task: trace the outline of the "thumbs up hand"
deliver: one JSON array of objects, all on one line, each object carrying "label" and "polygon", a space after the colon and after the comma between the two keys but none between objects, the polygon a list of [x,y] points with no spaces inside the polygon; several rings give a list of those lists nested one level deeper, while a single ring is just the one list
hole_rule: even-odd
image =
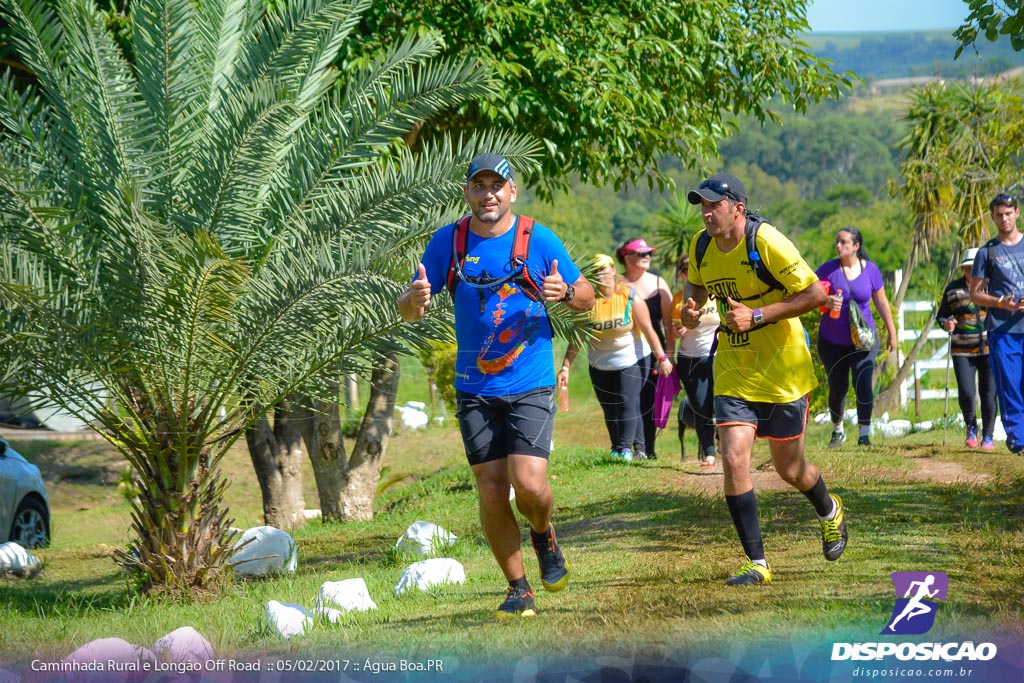
[{"label": "thumbs up hand", "polygon": [[417,308],[426,308],[429,304],[431,300],[431,286],[426,273],[425,266],[419,262],[418,267],[417,277],[411,284],[409,288],[409,300],[412,305]]},{"label": "thumbs up hand", "polygon": [[701,315],[701,311],[697,306],[693,298],[688,298],[685,303],[680,312],[680,320],[683,326],[690,329],[694,329],[699,326]]},{"label": "thumbs up hand", "polygon": [[732,332],[736,333],[748,331],[753,327],[752,319],[753,313],[751,309],[743,304],[736,301],[731,298],[727,298],[726,302],[730,308],[725,317],[725,326]]},{"label": "thumbs up hand", "polygon": [[551,268],[549,272],[545,277],[543,281],[543,290],[544,300],[548,302],[555,302],[563,300],[566,294],[568,287],[558,270],[558,259],[551,261]]}]

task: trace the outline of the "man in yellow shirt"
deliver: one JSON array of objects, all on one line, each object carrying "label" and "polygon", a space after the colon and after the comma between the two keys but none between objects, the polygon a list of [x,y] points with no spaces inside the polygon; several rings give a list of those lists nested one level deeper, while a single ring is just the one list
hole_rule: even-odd
[{"label": "man in yellow shirt", "polygon": [[[770,583],[772,574],[766,560],[749,466],[755,437],[769,438],[773,464],[780,477],[811,500],[821,524],[824,557],[830,561],[838,559],[846,548],[847,536],[844,509],[839,495],[830,494],[816,466],[804,458],[804,434],[808,409],[807,394],[816,384],[806,337],[797,317],[824,304],[826,296],[815,274],[789,240],[774,227],[748,215],[746,189],[736,176],[716,173],[687,194],[690,204],[700,205],[706,231],[697,235],[690,244],[690,268],[681,320],[687,328],[696,328],[709,293],[715,295],[721,320],[714,371],[715,389],[714,411],[721,444],[726,502],[748,561],[726,583],[731,586]],[[757,224],[753,250],[747,250],[747,232]],[[758,272],[762,265],[776,284],[768,284]]]}]

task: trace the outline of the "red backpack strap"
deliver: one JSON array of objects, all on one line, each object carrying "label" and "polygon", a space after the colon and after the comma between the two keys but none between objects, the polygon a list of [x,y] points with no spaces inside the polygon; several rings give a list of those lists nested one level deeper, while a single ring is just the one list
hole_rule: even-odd
[{"label": "red backpack strap", "polygon": [[516,229],[512,248],[511,261],[513,269],[522,266],[520,275],[517,279],[520,285],[521,291],[529,298],[534,301],[543,301],[543,290],[542,283],[537,283],[530,272],[527,261],[531,239],[534,229],[535,221],[530,217],[523,215],[518,215]]},{"label": "red backpack strap", "polygon": [[454,298],[455,290],[459,280],[456,274],[456,266],[461,268],[465,261],[467,249],[469,229],[469,224],[471,216],[467,214],[454,223],[453,232],[453,249],[447,276],[446,285],[451,297]]}]

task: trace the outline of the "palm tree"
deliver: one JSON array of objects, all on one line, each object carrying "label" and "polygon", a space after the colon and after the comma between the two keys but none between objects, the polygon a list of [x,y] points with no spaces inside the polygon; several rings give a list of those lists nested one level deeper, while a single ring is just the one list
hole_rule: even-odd
[{"label": "palm tree", "polygon": [[[988,201],[1011,177],[1014,167],[1013,151],[1019,148],[1021,103],[1014,84],[1004,83],[999,85],[932,84],[914,91],[906,119],[910,128],[900,145],[908,154],[900,169],[902,184],[892,186],[893,192],[904,201],[914,221],[910,249],[904,268],[903,280],[893,299],[893,310],[899,310],[905,297],[913,270],[917,263],[930,258],[930,247],[955,230],[960,240],[950,256],[945,285],[956,276],[962,248],[982,244],[987,232]],[[899,387],[911,371],[933,325],[937,307],[933,307],[917,341],[892,381],[880,394],[876,403],[881,410],[894,409],[898,404]]]},{"label": "palm tree", "polygon": [[[122,54],[92,0],[57,0],[55,7],[34,0],[0,0],[0,18],[8,25],[13,47],[36,81],[20,89],[8,73],[0,79],[0,313],[4,392],[38,394],[91,423],[125,456],[137,474],[141,493],[134,506],[130,547],[118,557],[142,588],[186,592],[206,588],[221,572],[232,547],[228,512],[221,504],[226,484],[217,467],[227,449],[270,407],[295,394],[333,401],[331,377],[385,366],[400,344],[392,333],[400,323],[393,302],[408,278],[423,241],[459,199],[458,174],[475,151],[486,146],[528,166],[536,148],[520,136],[457,140],[441,137],[413,156],[400,137],[422,120],[477,95],[487,86],[486,74],[470,63],[438,59],[439,39],[422,35],[340,71],[331,65],[368,3],[362,0],[288,0],[274,4],[236,0],[140,0],[131,4],[131,62]],[[408,344],[423,344],[444,320],[434,316],[402,331]]]}]

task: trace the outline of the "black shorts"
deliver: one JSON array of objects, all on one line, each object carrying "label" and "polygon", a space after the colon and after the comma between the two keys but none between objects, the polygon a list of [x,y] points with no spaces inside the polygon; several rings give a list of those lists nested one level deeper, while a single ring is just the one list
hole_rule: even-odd
[{"label": "black shorts", "polygon": [[788,403],[775,403],[750,401],[736,397],[717,394],[714,399],[714,409],[717,427],[740,425],[748,425],[753,427],[757,437],[779,440],[790,440],[798,438],[804,433],[808,414],[808,400],[806,395],[795,401]]},{"label": "black shorts", "polygon": [[458,410],[457,416],[469,464],[473,465],[505,458],[512,453],[548,458],[550,451],[555,410],[554,401],[554,387],[542,387],[530,391],[508,396],[484,396],[457,391]]}]

